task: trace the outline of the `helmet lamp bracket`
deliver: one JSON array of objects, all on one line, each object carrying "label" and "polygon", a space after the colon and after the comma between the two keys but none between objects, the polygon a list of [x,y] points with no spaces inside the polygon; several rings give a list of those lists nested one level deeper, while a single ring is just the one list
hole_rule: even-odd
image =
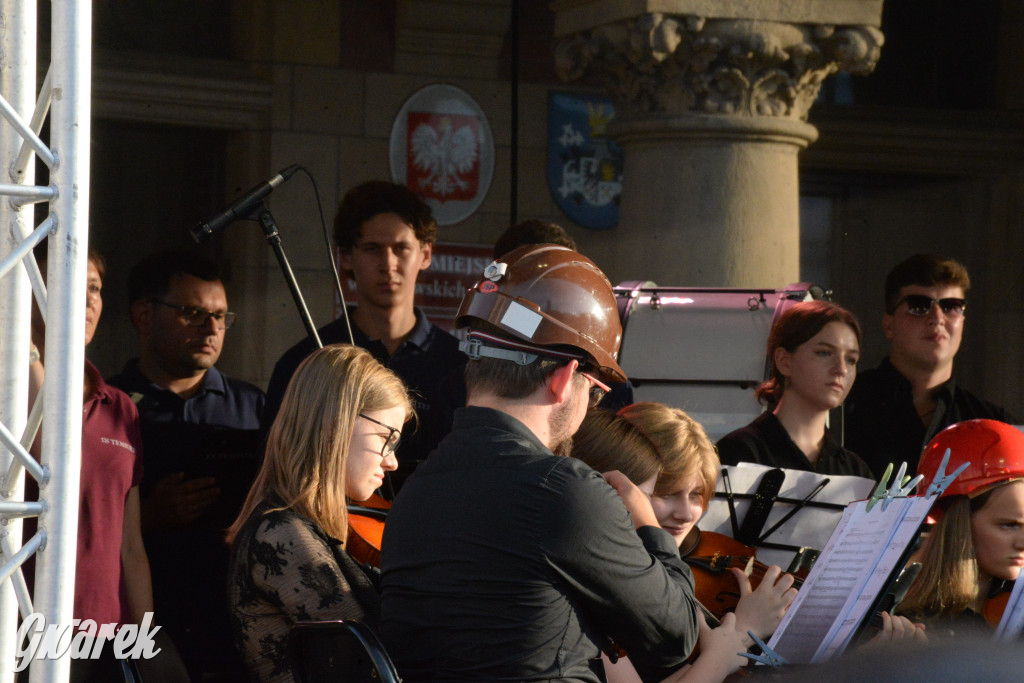
[{"label": "helmet lamp bracket", "polygon": [[507,263],[494,261],[484,269],[483,276],[487,279],[495,282],[504,277],[507,271],[508,265]]}]

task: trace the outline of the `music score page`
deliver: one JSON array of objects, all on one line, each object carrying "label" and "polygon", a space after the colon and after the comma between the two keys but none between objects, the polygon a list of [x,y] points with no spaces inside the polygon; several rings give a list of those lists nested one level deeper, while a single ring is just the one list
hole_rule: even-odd
[{"label": "music score page", "polygon": [[825,662],[845,649],[896,572],[902,569],[898,565],[910,544],[914,542],[932,502],[920,496],[893,499],[884,511],[878,502],[868,511],[868,501],[856,501],[847,507],[833,533],[768,645],[792,664]]}]

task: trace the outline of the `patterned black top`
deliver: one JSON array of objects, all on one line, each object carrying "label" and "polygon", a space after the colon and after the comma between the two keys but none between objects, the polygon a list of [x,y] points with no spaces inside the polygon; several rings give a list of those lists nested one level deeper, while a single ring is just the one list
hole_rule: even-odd
[{"label": "patterned black top", "polygon": [[293,681],[289,651],[289,632],[297,621],[344,619],[363,621],[376,630],[379,622],[379,600],[377,588],[371,576],[355,563],[337,540],[330,537],[310,520],[290,510],[265,511],[272,507],[265,503],[251,515],[233,542],[228,579],[228,600],[237,644],[247,664],[261,683],[289,683]]}]

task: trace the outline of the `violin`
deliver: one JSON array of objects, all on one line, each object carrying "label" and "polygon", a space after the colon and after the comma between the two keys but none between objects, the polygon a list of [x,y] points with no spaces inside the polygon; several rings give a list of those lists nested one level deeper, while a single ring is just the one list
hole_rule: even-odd
[{"label": "violin", "polygon": [[[680,556],[690,567],[694,574],[695,596],[698,608],[702,611],[709,626],[716,628],[725,614],[735,610],[740,598],[739,584],[729,568],[740,568],[750,578],[752,590],[759,585],[769,566],[756,560],[756,548],[748,546],[726,535],[694,527],[680,548]],[[627,654],[613,643],[606,643],[604,650],[614,662],[618,658]],[[692,664],[699,655],[700,649],[696,646],[687,661]],[[793,585],[798,587],[803,582],[798,579]]]},{"label": "violin", "polygon": [[374,493],[370,499],[359,504],[351,504],[347,505],[349,531],[345,546],[348,553],[361,564],[376,568],[380,568],[380,552],[382,536],[387,513],[391,506],[391,502]]},{"label": "violin", "polygon": [[[740,597],[739,586],[730,568],[735,567],[741,569],[750,579],[752,589],[756,589],[770,566],[756,560],[756,548],[744,544],[726,535],[694,527],[680,551],[681,557],[690,567],[694,574],[696,600],[719,620],[728,612],[735,610]],[[799,588],[807,574],[806,570],[797,571],[794,587]]]},{"label": "violin", "polygon": [[1011,595],[1011,591],[1004,590],[989,598],[984,604],[982,613],[987,624],[994,629],[998,627]]},{"label": "violin", "polygon": [[[694,574],[695,596],[698,608],[702,611],[709,626],[716,628],[725,614],[735,610],[740,598],[740,588],[730,568],[735,567],[742,569],[750,579],[752,589],[756,589],[770,566],[756,560],[756,548],[748,546],[726,535],[693,527],[680,549],[680,556],[691,568]],[[628,654],[610,640],[603,648],[612,661]],[[795,573],[794,587],[799,587],[809,571],[802,569]],[[694,649],[687,661],[692,663],[699,654],[699,646]]]}]

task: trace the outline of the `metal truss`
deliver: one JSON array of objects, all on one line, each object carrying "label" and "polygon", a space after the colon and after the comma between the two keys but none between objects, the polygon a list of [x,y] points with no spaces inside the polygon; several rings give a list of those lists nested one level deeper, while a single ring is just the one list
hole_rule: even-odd
[{"label": "metal truss", "polygon": [[[0,289],[0,683],[13,682],[18,618],[39,611],[48,624],[71,624],[74,593],[81,442],[88,231],[91,68],[91,3],[86,0],[52,0],[51,50],[49,71],[37,91],[36,0],[0,0]],[[45,379],[34,406],[28,406],[32,293],[46,323]],[[54,660],[33,662],[30,682],[67,681],[71,660],[66,656]],[[44,283],[31,250],[48,239],[48,275]],[[34,553],[36,557],[35,587],[30,596],[20,566]],[[39,502],[24,502],[25,473],[38,483]],[[38,517],[38,530],[30,539],[22,539],[22,518]],[[37,160],[48,168],[49,185],[36,186],[34,170]],[[44,426],[39,461],[28,453],[41,422]],[[35,205],[47,203],[46,219],[35,225]],[[49,143],[39,137],[49,114]]]}]

